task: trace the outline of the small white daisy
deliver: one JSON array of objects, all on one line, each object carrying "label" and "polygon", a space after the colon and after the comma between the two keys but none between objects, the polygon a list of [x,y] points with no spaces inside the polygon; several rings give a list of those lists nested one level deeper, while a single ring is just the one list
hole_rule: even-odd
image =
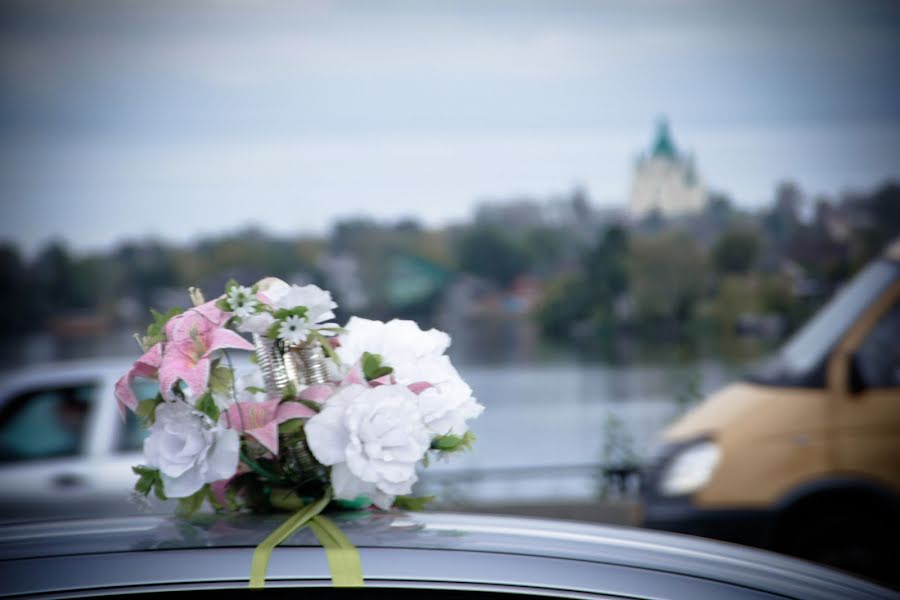
[{"label": "small white daisy", "polygon": [[258,300],[254,297],[250,288],[242,286],[233,286],[228,293],[228,303],[235,315],[241,318],[249,317],[255,313]]},{"label": "small white daisy", "polygon": [[278,334],[278,338],[292,345],[296,345],[305,341],[310,331],[309,324],[307,320],[301,317],[294,315],[283,320],[279,328]]}]

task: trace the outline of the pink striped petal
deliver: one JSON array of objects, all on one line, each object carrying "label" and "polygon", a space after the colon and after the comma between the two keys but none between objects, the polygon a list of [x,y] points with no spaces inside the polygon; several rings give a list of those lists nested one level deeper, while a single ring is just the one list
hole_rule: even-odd
[{"label": "pink striped petal", "polygon": [[194,396],[198,397],[206,391],[209,377],[210,359],[202,358],[194,363],[174,346],[168,345],[163,357],[163,362],[159,370],[160,387],[164,398],[168,400],[176,400],[177,397],[172,390],[179,380],[184,381],[190,389]]},{"label": "pink striped petal", "polygon": [[352,366],[347,374],[341,383],[344,385],[356,384],[365,385],[366,381],[361,366],[358,364]]},{"label": "pink striped petal", "polygon": [[388,374],[381,377],[369,381],[369,386],[376,387],[382,385],[391,385],[395,383],[394,381],[393,374]]},{"label": "pink striped petal", "polygon": [[226,348],[233,348],[252,351],[255,347],[236,332],[225,329],[216,329],[203,338],[207,349],[203,357],[207,357],[216,350]]},{"label": "pink striped petal", "polygon": [[124,420],[127,413],[125,408],[133,410],[137,407],[138,401],[131,387],[135,377],[142,377],[151,378],[156,377],[161,361],[162,353],[162,343],[157,343],[134,363],[130,371],[116,382],[114,392],[120,414]]},{"label": "pink striped petal", "polygon": [[246,432],[266,425],[274,420],[278,410],[279,400],[271,400],[262,402],[240,402],[232,405],[222,414],[226,422],[226,426],[240,432]]},{"label": "pink striped petal", "polygon": [[309,408],[297,402],[287,401],[289,402],[282,402],[278,408],[275,421],[278,423],[297,418],[309,418],[315,415],[317,413]]},{"label": "pink striped petal", "polygon": [[300,392],[297,396],[301,399],[311,401],[321,404],[335,392],[334,387],[327,384],[315,384],[309,386]]},{"label": "pink striped petal", "polygon": [[417,382],[407,385],[408,389],[417,395],[423,391],[433,386],[432,384],[424,381]]},{"label": "pink striped petal", "polygon": [[246,431],[246,433],[254,438],[264,447],[274,455],[278,456],[278,425],[274,420],[262,427]]}]

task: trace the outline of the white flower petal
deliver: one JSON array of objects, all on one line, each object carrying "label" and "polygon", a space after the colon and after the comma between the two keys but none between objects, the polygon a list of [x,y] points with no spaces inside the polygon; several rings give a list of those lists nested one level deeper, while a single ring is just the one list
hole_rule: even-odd
[{"label": "white flower petal", "polygon": [[165,473],[160,473],[166,496],[170,498],[181,498],[189,496],[197,492],[205,483],[203,475],[199,469],[191,469],[186,471],[178,477],[172,477]]},{"label": "white flower petal", "polygon": [[235,474],[238,465],[240,448],[240,437],[237,431],[219,427],[216,431],[216,439],[209,453],[207,460],[208,471],[206,481],[208,483],[223,479],[229,478]]}]

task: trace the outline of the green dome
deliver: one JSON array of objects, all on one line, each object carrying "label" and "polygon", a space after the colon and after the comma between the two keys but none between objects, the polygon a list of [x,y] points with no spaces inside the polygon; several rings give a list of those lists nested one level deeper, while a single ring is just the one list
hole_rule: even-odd
[{"label": "green dome", "polygon": [[671,137],[667,120],[663,118],[660,120],[657,128],[656,137],[651,154],[652,157],[659,157],[673,159],[677,157],[677,151]]}]

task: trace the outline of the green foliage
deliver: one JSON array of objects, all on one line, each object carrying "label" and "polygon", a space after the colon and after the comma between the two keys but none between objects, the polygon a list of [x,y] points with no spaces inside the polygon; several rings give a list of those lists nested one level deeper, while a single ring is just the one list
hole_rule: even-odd
[{"label": "green foliage", "polygon": [[166,341],[165,326],[171,318],[183,312],[183,309],[176,307],[171,309],[164,314],[159,312],[154,309],[149,309],[154,321],[147,327],[147,332],[141,341],[143,349],[146,351],[157,343]]},{"label": "green foliage", "polygon": [[302,318],[306,317],[308,311],[307,307],[301,306],[297,306],[297,307],[274,310],[273,316],[278,320],[283,320],[289,318],[287,317],[296,316]]},{"label": "green foliage", "polygon": [[209,383],[209,388],[213,393],[220,394],[230,394],[233,387],[233,371],[228,366],[221,364],[217,364],[210,370]]},{"label": "green foliage", "polygon": [[628,291],[628,275],[627,266],[629,242],[627,233],[620,227],[610,227],[596,244],[585,253],[581,260],[583,273],[563,275],[549,285],[536,315],[544,333],[553,338],[564,339],[570,337],[574,326],[583,323],[599,325],[602,320],[612,321],[615,302]]},{"label": "green foliage", "polygon": [[139,419],[142,427],[149,428],[155,421],[155,411],[157,406],[164,401],[160,393],[156,397],[143,400],[139,402],[135,410],[135,414]]},{"label": "green foliage", "polygon": [[640,322],[650,325],[665,322],[676,324],[688,323],[694,317],[697,303],[706,293],[709,280],[707,257],[691,238],[676,236],[662,236],[632,241],[629,259],[629,279],[635,307],[635,315]]},{"label": "green foliage", "polygon": [[202,395],[195,406],[196,410],[204,414],[211,419],[214,423],[217,422],[220,416],[220,411],[215,402],[211,393],[208,391]]},{"label": "green foliage", "polygon": [[134,488],[137,493],[147,497],[152,491],[159,500],[167,500],[159,471],[150,467],[140,466],[132,466],[132,471],[139,476]]},{"label": "green foliage", "polygon": [[285,388],[282,392],[282,400],[291,400],[295,398],[298,393],[297,389],[295,385],[292,381],[288,381]]},{"label": "green foliage", "polygon": [[213,503],[215,500],[212,494],[209,484],[205,484],[202,488],[190,496],[178,499],[178,507],[176,510],[176,514],[181,517],[189,517],[199,511],[204,501],[208,499]]},{"label": "green foliage", "polygon": [[723,233],[712,247],[711,254],[712,261],[717,271],[724,274],[740,274],[747,273],[754,265],[762,245],[759,235],[755,232],[747,228],[732,228]]},{"label": "green foliage", "polygon": [[456,452],[470,450],[476,438],[471,431],[467,431],[463,436],[459,436],[451,434],[444,435],[435,437],[431,443],[431,449],[437,450],[443,452]]},{"label": "green foliage", "polygon": [[283,434],[299,432],[303,427],[304,421],[298,418],[286,421],[279,424],[278,429],[279,433]]},{"label": "green foliage", "polygon": [[536,312],[536,317],[544,333],[553,338],[564,339],[568,337],[574,324],[587,318],[591,311],[594,304],[585,281],[582,277],[575,275],[566,275],[553,282],[546,290],[542,301]]},{"label": "green foliage", "polygon": [[393,373],[393,367],[383,366],[383,356],[366,352],[362,356],[362,367],[364,376],[368,382]]},{"label": "green foliage", "polygon": [[477,225],[466,232],[459,243],[459,257],[460,265],[463,270],[504,286],[508,285],[518,276],[528,271],[532,265],[532,257],[524,247],[498,227],[486,225]]},{"label": "green foliage", "polygon": [[399,509],[409,511],[421,511],[425,509],[427,505],[436,498],[432,496],[417,497],[411,496],[397,496],[395,499],[394,506]]}]

